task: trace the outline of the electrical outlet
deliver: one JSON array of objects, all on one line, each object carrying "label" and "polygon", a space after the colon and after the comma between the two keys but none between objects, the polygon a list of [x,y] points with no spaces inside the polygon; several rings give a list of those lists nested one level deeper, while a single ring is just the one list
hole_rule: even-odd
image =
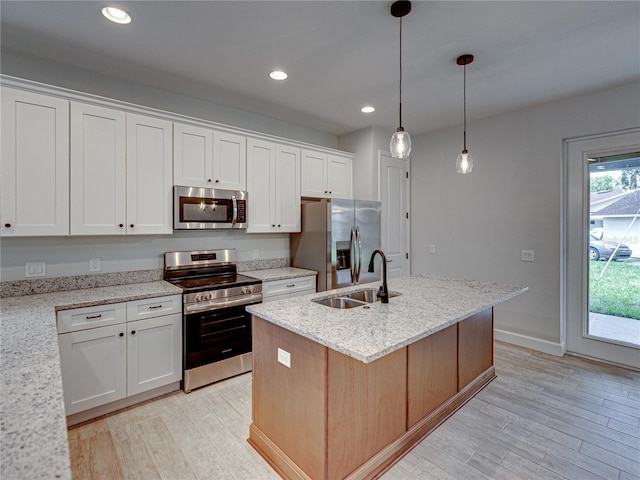
[{"label": "electrical outlet", "polygon": [[291,354],[288,352],[278,347],[277,352],[277,358],[278,362],[284,365],[289,368],[291,368]]},{"label": "electrical outlet", "polygon": [[436,252],[435,246],[434,244],[430,244],[429,247],[429,253],[431,254],[435,254]]},{"label": "electrical outlet", "polygon": [[258,259],[259,257],[259,249],[253,249],[253,257],[254,259]]},{"label": "electrical outlet", "polygon": [[532,250],[522,250],[521,253],[521,259],[522,261],[533,262],[534,260],[534,251]]},{"label": "electrical outlet", "polygon": [[99,258],[91,258],[90,261],[90,272],[99,272],[101,269],[101,259]]},{"label": "electrical outlet", "polygon": [[25,264],[25,278],[36,277],[46,277],[46,262],[29,262]]}]

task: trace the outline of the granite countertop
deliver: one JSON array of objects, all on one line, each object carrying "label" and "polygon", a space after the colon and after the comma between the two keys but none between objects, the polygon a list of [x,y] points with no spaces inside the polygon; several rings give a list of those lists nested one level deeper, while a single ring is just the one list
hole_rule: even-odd
[{"label": "granite countertop", "polygon": [[71,479],[67,432],[57,338],[56,311],[93,305],[100,305],[182,293],[181,289],[163,281],[153,282],[5,298],[0,299],[2,381],[0,421],[2,438],[1,453],[1,475],[3,479],[49,479],[54,478]]},{"label": "granite countertop", "polygon": [[295,278],[309,276],[314,275],[312,276],[318,275],[316,271],[292,267],[286,267],[282,268],[275,268],[260,270],[240,272],[244,275],[264,281],[271,281]]},{"label": "granite countertop", "polygon": [[402,294],[389,300],[389,304],[375,303],[344,310],[332,308],[310,301],[314,299],[379,286],[378,282],[308,295],[285,300],[249,306],[247,310],[257,316],[365,363],[369,363],[379,358],[430,335],[481,311],[514,297],[529,290],[525,287],[427,275],[414,275],[388,281],[389,290]]}]

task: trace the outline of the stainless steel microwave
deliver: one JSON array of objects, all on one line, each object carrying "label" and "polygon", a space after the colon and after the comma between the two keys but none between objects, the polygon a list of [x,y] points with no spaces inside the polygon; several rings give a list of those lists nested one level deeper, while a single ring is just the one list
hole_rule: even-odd
[{"label": "stainless steel microwave", "polygon": [[221,229],[241,229],[247,227],[247,192],[196,187],[174,186],[174,230],[198,230]]}]

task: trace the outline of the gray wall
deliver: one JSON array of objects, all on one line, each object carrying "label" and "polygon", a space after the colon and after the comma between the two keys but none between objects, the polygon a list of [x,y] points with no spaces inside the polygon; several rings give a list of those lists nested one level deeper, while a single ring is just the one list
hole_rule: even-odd
[{"label": "gray wall", "polygon": [[227,125],[335,149],[337,145],[337,137],[334,135],[267,117],[195,98],[83,70],[74,67],[23,55],[10,51],[2,50],[0,61],[0,72],[4,74],[56,86],[180,114]]},{"label": "gray wall", "polygon": [[[475,160],[471,175],[456,175],[455,160],[462,147],[461,127],[429,133],[413,139],[411,201],[411,273],[430,273],[517,284],[529,287],[530,291],[496,308],[495,326],[502,338],[541,349],[557,352],[561,341],[561,216],[563,139],[632,128],[640,125],[640,83],[632,83],[608,90],[572,98],[467,124],[468,148]],[[521,262],[521,249],[535,250],[535,262]],[[436,245],[436,254],[428,254],[428,244]]]}]

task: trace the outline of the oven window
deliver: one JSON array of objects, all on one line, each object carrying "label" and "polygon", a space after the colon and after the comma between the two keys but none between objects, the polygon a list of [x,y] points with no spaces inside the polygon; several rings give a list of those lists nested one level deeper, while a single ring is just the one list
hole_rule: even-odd
[{"label": "oven window", "polygon": [[225,199],[197,198],[185,197],[180,197],[180,223],[227,223],[231,221],[232,217],[232,205],[231,200]]}]

